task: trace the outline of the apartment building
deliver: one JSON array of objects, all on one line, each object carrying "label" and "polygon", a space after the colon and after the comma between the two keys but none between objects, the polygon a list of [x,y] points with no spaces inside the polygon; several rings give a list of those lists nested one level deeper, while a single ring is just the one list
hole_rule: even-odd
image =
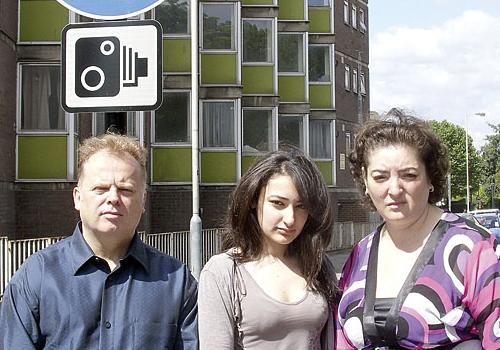
[{"label": "apartment building", "polygon": [[154,9],[129,20],[155,19],[161,23],[163,30],[163,103],[157,111],[78,113],[66,113],[61,107],[61,30],[69,23],[88,22],[94,20],[69,11],[55,0],[0,1],[0,234],[18,239],[70,233],[79,217],[73,207],[71,191],[75,184],[78,144],[85,138],[111,130],[135,137],[149,150],[147,209],[139,228],[148,232],[188,230],[192,211],[191,196],[191,120],[199,120],[200,206],[204,229],[222,225],[228,197],[238,179],[258,156],[285,143],[300,147],[316,161],[331,191],[336,219],[340,221],[367,221],[368,215],[359,204],[346,157],[352,147],[356,127],[369,116],[368,0],[280,0],[199,1],[199,111],[191,111],[191,38],[189,18],[190,0],[166,0]]}]

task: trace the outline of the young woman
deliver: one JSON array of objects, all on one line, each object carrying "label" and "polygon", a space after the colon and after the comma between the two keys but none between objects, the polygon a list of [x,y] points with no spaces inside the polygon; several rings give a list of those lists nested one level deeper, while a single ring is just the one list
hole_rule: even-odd
[{"label": "young woman", "polygon": [[368,121],[356,135],[356,146],[350,156],[351,170],[364,196],[383,218],[385,222],[356,246],[345,266],[340,284],[343,292],[338,311],[338,320],[342,328],[338,335],[337,349],[370,349],[379,348],[500,349],[500,267],[496,251],[498,243],[490,233],[472,222],[443,211],[435,205],[444,194],[448,162],[446,149],[426,123],[397,111],[385,119]]},{"label": "young woman", "polygon": [[277,350],[282,349],[332,349],[334,337],[331,306],[336,289],[335,272],[324,252],[329,242],[332,231],[332,213],[329,195],[321,174],[313,162],[298,150],[270,152],[244,174],[232,195],[228,215],[228,228],[223,240],[223,253],[212,257],[204,267],[200,277],[198,298],[200,350],[241,349]]}]

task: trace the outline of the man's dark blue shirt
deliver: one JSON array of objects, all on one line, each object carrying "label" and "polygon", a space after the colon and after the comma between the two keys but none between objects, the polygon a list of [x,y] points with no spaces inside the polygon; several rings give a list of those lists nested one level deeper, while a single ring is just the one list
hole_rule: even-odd
[{"label": "man's dark blue shirt", "polygon": [[0,312],[0,349],[117,349],[198,349],[197,310],[197,284],[185,265],[145,244],[135,235],[125,257],[121,259],[119,267],[111,272],[106,261],[96,256],[83,238],[78,224],[73,235],[31,256],[13,277],[7,288]]}]

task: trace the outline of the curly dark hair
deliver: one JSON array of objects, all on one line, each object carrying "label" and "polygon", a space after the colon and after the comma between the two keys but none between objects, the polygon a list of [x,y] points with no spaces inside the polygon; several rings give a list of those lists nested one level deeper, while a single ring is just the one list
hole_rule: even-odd
[{"label": "curly dark hair", "polygon": [[370,152],[379,147],[401,144],[410,147],[416,151],[420,159],[424,163],[427,175],[434,189],[429,195],[428,203],[434,204],[443,198],[446,188],[446,178],[449,168],[448,152],[446,147],[426,122],[407,114],[402,110],[393,108],[379,120],[375,119],[369,120],[362,125],[355,138],[355,146],[349,156],[351,172],[366,203],[370,204],[373,209],[373,204],[366,193],[365,179],[366,175],[364,171],[368,165],[368,156]]},{"label": "curly dark hair", "polygon": [[300,150],[293,148],[286,149],[269,153],[257,161],[242,177],[230,197],[226,223],[226,230],[222,237],[222,249],[227,250],[237,246],[233,254],[235,259],[240,262],[252,261],[259,258],[263,250],[263,234],[258,220],[256,207],[261,189],[265,187],[271,177],[277,174],[290,176],[304,205],[308,210],[308,218],[300,234],[288,247],[288,254],[297,258],[301,269],[308,286],[322,294],[328,301],[332,301],[337,292],[336,288],[334,271],[324,254],[331,238],[333,221],[333,215],[330,197],[322,175],[315,164]]}]

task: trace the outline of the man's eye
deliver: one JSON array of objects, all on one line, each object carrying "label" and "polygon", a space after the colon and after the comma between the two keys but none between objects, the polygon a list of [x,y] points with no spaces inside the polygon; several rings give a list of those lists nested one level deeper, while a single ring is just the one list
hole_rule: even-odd
[{"label": "man's eye", "polygon": [[386,179],[386,176],[379,175],[377,176],[373,176],[373,179],[376,181],[382,181]]}]

